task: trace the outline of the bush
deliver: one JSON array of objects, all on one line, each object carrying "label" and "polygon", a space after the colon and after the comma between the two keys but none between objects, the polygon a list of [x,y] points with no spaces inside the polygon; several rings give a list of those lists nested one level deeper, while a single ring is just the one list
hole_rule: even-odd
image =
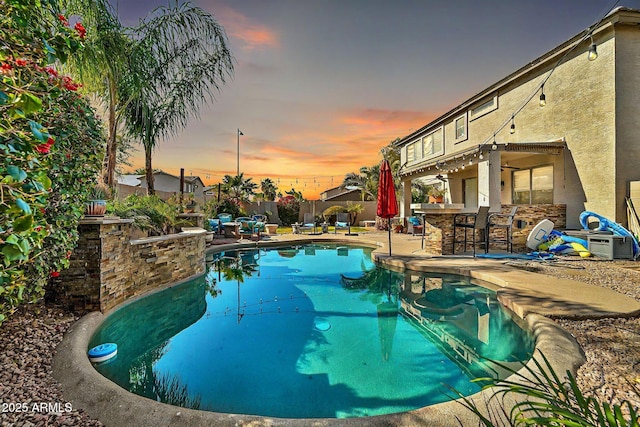
[{"label": "bush", "polygon": [[134,219],[134,226],[139,229],[147,232],[152,236],[171,234],[177,232],[180,226],[186,223],[177,218],[180,208],[179,204],[171,204],[164,201],[155,195],[148,195],[142,196],[134,194],[128,196],[122,201],[115,201],[109,204],[106,211],[122,218]]},{"label": "bush", "polygon": [[285,196],[287,197],[280,198],[277,202],[278,215],[283,225],[288,226],[298,221],[300,210],[300,202],[293,196]]},{"label": "bush", "polygon": [[79,86],[69,76],[59,76],[52,63],[63,62],[80,47],[84,32],[81,23],[71,30],[66,19],[56,8],[56,2],[42,2],[34,0],[15,0],[0,3],[0,138],[0,181],[2,200],[0,207],[0,251],[2,258],[0,265],[0,323],[21,303],[41,298],[50,275],[56,277],[60,269],[68,265],[68,257],[77,240],[77,223],[82,214],[86,196],[95,182],[93,178],[100,165],[99,153],[102,140],[100,126],[86,100],[75,92]]},{"label": "bush", "polygon": [[331,206],[324,210],[322,214],[324,221],[329,223],[333,225],[334,224],[335,224],[336,219],[336,215],[339,213],[346,213],[347,209],[343,206],[339,205],[334,205],[336,206]]}]

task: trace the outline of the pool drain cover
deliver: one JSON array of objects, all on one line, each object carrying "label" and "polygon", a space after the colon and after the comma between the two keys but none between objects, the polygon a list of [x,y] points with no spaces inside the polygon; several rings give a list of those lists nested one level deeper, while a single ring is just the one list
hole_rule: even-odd
[{"label": "pool drain cover", "polygon": [[330,329],[331,327],[330,323],[329,323],[325,321],[319,321],[315,323],[315,328],[320,331],[326,331]]}]

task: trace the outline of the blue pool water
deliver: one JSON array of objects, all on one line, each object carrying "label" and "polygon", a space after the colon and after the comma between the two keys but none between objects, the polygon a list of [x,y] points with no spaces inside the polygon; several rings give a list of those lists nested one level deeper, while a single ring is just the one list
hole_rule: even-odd
[{"label": "blue pool water", "polygon": [[127,390],[163,402],[210,411],[292,418],[336,418],[378,415],[409,410],[449,400],[451,387],[466,395],[477,392],[481,384],[471,382],[473,378],[501,374],[479,359],[484,357],[515,366],[529,358],[533,347],[532,338],[521,330],[495,300],[494,293],[458,275],[391,271],[374,265],[369,248],[314,244],[303,246],[230,252],[208,257],[206,276],[148,296],[123,307],[110,315],[90,343],[90,347],[107,341],[119,344],[117,358],[95,366],[97,370]]}]

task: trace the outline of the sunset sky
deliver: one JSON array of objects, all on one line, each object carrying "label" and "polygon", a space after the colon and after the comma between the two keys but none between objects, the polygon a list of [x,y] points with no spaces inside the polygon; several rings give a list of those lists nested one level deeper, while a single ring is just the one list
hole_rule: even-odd
[{"label": "sunset sky", "polygon": [[[208,184],[218,183],[225,174],[236,175],[237,128],[244,132],[240,139],[240,170],[257,182],[266,177],[272,178],[283,192],[293,187],[310,199],[318,198],[319,192],[339,185],[346,174],[381,161],[380,149],[396,138],[405,136],[593,24],[615,4],[615,0],[387,0],[193,0],[194,4],[213,14],[226,31],[236,63],[235,75],[216,97],[216,102],[202,108],[200,120],[194,119],[178,137],[160,142],[153,155],[153,166],[177,175],[182,167],[186,174],[198,175]],[[167,5],[167,0],[113,0],[124,25],[134,25],[156,6]],[[640,8],[640,0],[620,1],[617,6]],[[139,152],[132,158],[135,168],[144,166],[143,154]]]}]

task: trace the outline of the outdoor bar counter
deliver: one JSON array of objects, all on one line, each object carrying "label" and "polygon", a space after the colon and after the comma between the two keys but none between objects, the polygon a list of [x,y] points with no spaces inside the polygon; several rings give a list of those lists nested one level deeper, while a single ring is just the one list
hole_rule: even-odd
[{"label": "outdoor bar counter", "polygon": [[[411,207],[415,215],[424,217],[424,247],[426,255],[452,255],[453,233],[453,219],[456,214],[464,213],[471,214],[477,212],[477,208],[464,208],[464,204],[412,204]],[[532,228],[543,219],[548,219],[552,221],[555,229],[564,229],[566,225],[566,204],[538,204],[536,205],[518,205],[518,210],[515,219],[513,231],[513,242],[514,252],[527,252],[528,250],[525,245],[526,239]],[[457,242],[456,253],[463,253],[464,228],[456,231]],[[508,213],[514,205],[504,203],[501,207],[501,213]],[[467,249],[471,250],[471,230],[467,230]],[[475,250],[485,250],[481,246]],[[504,245],[499,248],[505,249]]]},{"label": "outdoor bar counter", "polygon": [[[478,209],[465,209],[463,204],[437,204],[420,204],[418,209],[414,209],[414,213],[424,219],[424,247],[426,254],[435,256],[452,254],[453,234],[453,220],[455,215],[463,213],[474,214]],[[463,251],[464,230],[459,228],[457,239],[459,243],[456,248],[456,253]],[[472,236],[472,231],[468,230],[467,235],[468,247],[469,249]]]}]

